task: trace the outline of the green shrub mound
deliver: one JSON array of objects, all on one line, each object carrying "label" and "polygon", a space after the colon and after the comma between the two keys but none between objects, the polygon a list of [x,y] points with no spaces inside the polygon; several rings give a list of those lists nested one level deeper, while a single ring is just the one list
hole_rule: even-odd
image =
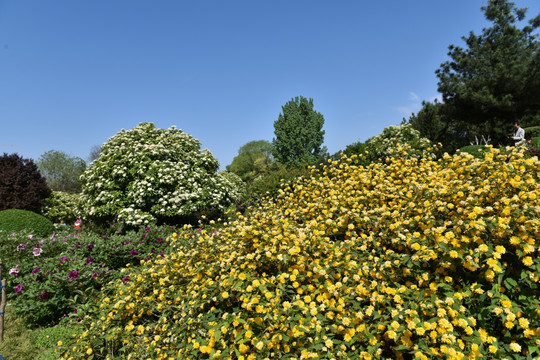
[{"label": "green shrub mound", "polygon": [[474,156],[475,158],[482,159],[487,148],[485,145],[470,145],[462,147],[458,150],[461,152],[465,152],[470,154]]},{"label": "green shrub mound", "polygon": [[51,235],[54,231],[54,227],[52,222],[43,216],[27,210],[13,209],[0,211],[0,230],[4,233],[13,233],[26,232],[29,234],[46,237]]},{"label": "green shrub mound", "polygon": [[195,229],[171,236],[174,250],[168,257],[151,259],[142,266],[125,272],[130,281],[111,283],[100,300],[84,314],[76,341],[68,345],[65,358],[80,359],[243,359],[533,359],[540,356],[540,255],[540,161],[517,152],[509,159],[497,149],[492,149],[480,160],[467,153],[447,155],[436,161],[429,156],[419,158],[408,156],[403,147],[397,155],[367,167],[355,165],[355,160],[344,158],[318,170],[313,168],[311,176],[284,187],[274,201],[263,203],[218,231]]}]

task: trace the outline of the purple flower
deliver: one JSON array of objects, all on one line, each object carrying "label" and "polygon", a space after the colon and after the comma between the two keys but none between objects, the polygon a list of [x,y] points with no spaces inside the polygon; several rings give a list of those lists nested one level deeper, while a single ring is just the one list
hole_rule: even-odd
[{"label": "purple flower", "polygon": [[38,273],[40,270],[41,272],[41,268],[39,267],[35,267],[32,271],[32,275],[34,275]]},{"label": "purple flower", "polygon": [[28,238],[31,240],[33,240],[33,235],[29,235]]},{"label": "purple flower", "polygon": [[89,243],[86,247],[87,249],[92,250],[94,248],[94,244],[92,242],[90,245]]},{"label": "purple flower", "polygon": [[92,277],[92,279],[96,279],[98,277],[98,273],[94,271]]},{"label": "purple flower", "polygon": [[62,242],[66,242],[67,240],[67,238],[62,238]]},{"label": "purple flower", "polygon": [[20,293],[23,289],[23,285],[21,284],[16,285],[14,288],[14,292],[16,293]]},{"label": "purple flower", "polygon": [[161,237],[160,237],[155,240],[159,243],[162,243],[163,242],[163,238]]},{"label": "purple flower", "polygon": [[9,274],[15,276],[17,276],[19,274],[19,270],[15,267],[16,268],[12,268],[9,270]]},{"label": "purple flower", "polygon": [[40,300],[45,301],[43,300],[48,300],[50,297],[50,293],[46,290],[44,290],[38,297]]},{"label": "purple flower", "polygon": [[85,261],[85,264],[89,264],[93,262],[94,261],[92,257],[90,256],[88,256]]},{"label": "purple flower", "polygon": [[69,261],[67,257],[65,256],[63,256],[59,258],[60,263],[67,262]]},{"label": "purple flower", "polygon": [[138,255],[138,251],[135,249],[134,249],[130,251],[130,255],[133,256],[134,256]]},{"label": "purple flower", "polygon": [[32,251],[33,255],[37,257],[38,256],[42,253],[42,249],[37,247],[34,247]]},{"label": "purple flower", "polygon": [[79,272],[76,270],[71,270],[68,275],[68,279],[71,280],[76,280],[79,276]]},{"label": "purple flower", "polygon": [[150,228],[149,227],[145,227],[145,231],[150,231]]},{"label": "purple flower", "polygon": [[142,236],[143,240],[146,236],[146,233],[143,233]]},{"label": "purple flower", "polygon": [[26,245],[23,243],[22,243],[18,245],[16,249],[18,251],[22,251],[26,250]]},{"label": "purple flower", "polygon": [[127,276],[125,276],[121,279],[124,284],[130,281],[130,278],[128,274]]}]

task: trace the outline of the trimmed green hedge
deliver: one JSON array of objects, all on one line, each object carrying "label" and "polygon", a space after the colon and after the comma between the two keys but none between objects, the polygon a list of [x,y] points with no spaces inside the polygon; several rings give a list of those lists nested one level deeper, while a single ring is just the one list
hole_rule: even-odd
[{"label": "trimmed green hedge", "polygon": [[51,235],[54,231],[54,227],[51,221],[44,217],[31,211],[16,209],[7,209],[9,210],[0,211],[0,231],[6,233],[17,233],[23,231],[27,232],[30,234],[44,237]]}]

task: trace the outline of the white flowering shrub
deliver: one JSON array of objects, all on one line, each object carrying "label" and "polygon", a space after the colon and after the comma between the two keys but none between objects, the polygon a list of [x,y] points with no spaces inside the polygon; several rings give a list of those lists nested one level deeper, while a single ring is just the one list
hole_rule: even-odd
[{"label": "white flowering shrub", "polygon": [[204,210],[223,210],[231,204],[237,201],[238,193],[231,181],[217,173],[219,165],[209,150],[200,148],[202,144],[196,139],[173,126],[167,130],[155,128],[154,123],[142,123],[130,130],[122,130],[110,139],[102,146],[99,158],[90,164],[81,177],[85,213],[92,220],[117,220],[133,226],[145,225],[156,221],[165,222],[169,219],[192,216]]},{"label": "white flowering shrub", "polygon": [[398,155],[403,156],[403,154],[400,150],[406,145],[407,148],[406,157],[420,157],[426,152],[433,154],[434,150],[430,140],[426,138],[422,138],[419,131],[415,130],[410,124],[401,124],[403,125],[391,126],[384,129],[382,133],[367,140],[365,144],[366,157],[372,161],[383,160],[387,158],[394,157]]}]

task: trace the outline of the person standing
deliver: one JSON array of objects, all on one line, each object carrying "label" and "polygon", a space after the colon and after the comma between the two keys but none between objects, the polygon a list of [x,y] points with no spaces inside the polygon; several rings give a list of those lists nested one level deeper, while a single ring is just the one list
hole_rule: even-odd
[{"label": "person standing", "polygon": [[523,128],[521,128],[519,122],[515,122],[514,125],[514,132],[512,136],[508,137],[513,140],[516,146],[523,144],[525,141],[525,132]]}]

